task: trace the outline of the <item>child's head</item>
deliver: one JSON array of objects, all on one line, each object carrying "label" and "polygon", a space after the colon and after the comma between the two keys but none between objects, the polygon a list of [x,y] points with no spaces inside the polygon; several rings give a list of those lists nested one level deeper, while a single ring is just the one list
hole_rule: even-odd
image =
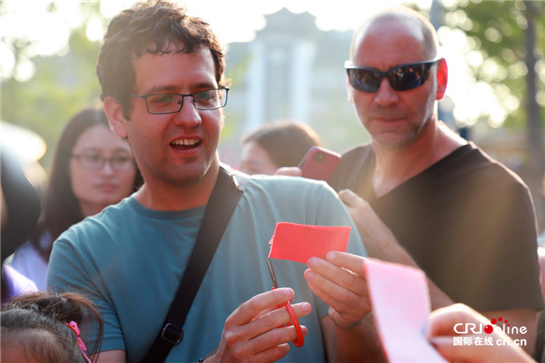
[{"label": "child's head", "polygon": [[[87,355],[98,352],[102,335],[103,324],[99,312],[90,300],[78,294],[72,293],[57,294],[42,292],[37,292],[16,298],[2,306],[0,315],[1,327],[1,362],[19,362],[84,363],[88,362],[87,357],[83,352],[86,348],[83,342],[86,341],[90,348]],[[86,338],[97,339],[93,342],[85,340]],[[77,336],[81,328],[81,336]]]}]

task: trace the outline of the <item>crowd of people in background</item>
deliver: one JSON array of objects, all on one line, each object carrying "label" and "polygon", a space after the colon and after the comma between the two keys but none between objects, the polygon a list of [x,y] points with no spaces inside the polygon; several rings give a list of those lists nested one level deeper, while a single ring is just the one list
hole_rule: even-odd
[{"label": "crowd of people in background", "polygon": [[297,167],[309,149],[314,146],[321,146],[320,138],[309,126],[301,123],[286,121],[275,121],[277,122],[268,123],[256,131],[244,137],[242,141],[242,149],[240,159],[240,170],[250,175],[259,174],[270,175],[274,175],[279,168],[284,167]]},{"label": "crowd of people in background", "polygon": [[[363,262],[367,256],[420,269],[427,275],[432,309],[426,332],[427,341],[448,361],[544,361],[545,317],[537,318],[544,308],[535,214],[528,189],[518,176],[483,152],[478,146],[459,137],[437,118],[437,102],[443,98],[448,84],[447,61],[438,54],[437,32],[423,15],[401,6],[372,15],[354,34],[346,67],[348,100],[373,141],[352,147],[342,154],[342,163],[329,183],[293,177],[309,148],[322,145],[319,136],[307,125],[290,121],[272,122],[244,137],[238,168],[222,165],[217,152],[229,90],[223,48],[208,24],[169,1],[153,3],[141,3],[120,13],[110,23],[99,57],[97,69],[104,109],[84,108],[66,124],[57,146],[43,202],[7,149],[2,151],[2,258],[1,361],[86,362],[97,361],[120,362],[186,362],[262,361],[311,362],[387,361],[374,320]],[[311,257],[306,265],[277,260],[277,277],[283,287],[271,290],[267,262],[270,238],[277,222],[352,227],[347,252],[328,255],[325,259]],[[172,302],[188,265],[192,264],[203,224],[224,213],[229,221],[187,313],[183,327],[169,322]],[[485,324],[498,316],[508,317],[512,325],[526,327],[526,333],[492,332],[496,339],[526,339],[527,346],[453,346],[455,324]],[[233,213],[221,204],[213,211],[222,185],[242,193]],[[290,302],[301,325],[306,345],[293,350],[288,343],[298,338],[288,311],[277,307]],[[237,169],[253,176],[247,180]]]}]

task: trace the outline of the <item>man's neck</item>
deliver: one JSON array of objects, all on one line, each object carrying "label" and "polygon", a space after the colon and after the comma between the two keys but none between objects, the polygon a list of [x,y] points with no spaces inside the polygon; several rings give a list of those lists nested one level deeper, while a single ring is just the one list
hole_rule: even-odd
[{"label": "man's neck", "polygon": [[185,210],[202,206],[207,204],[218,177],[220,167],[219,160],[216,159],[204,176],[200,180],[190,184],[183,184],[175,185],[164,183],[156,183],[152,185],[146,182],[140,190],[136,194],[136,199],[145,207],[153,210],[164,211],[174,211]]},{"label": "man's neck", "polygon": [[429,167],[445,157],[467,142],[451,131],[447,126],[440,122],[431,119],[424,127],[416,139],[411,143],[403,147],[397,148],[390,148],[384,147],[373,141],[373,146],[376,156],[376,160],[373,178],[373,185],[375,192],[378,197],[383,196],[404,182],[417,175]]}]

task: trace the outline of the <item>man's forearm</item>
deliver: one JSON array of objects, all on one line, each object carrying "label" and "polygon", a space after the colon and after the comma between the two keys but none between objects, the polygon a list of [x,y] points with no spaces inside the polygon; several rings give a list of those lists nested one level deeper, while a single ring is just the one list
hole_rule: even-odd
[{"label": "man's forearm", "polygon": [[383,353],[378,333],[374,322],[373,313],[369,312],[362,320],[359,324],[351,328],[347,329],[339,327],[330,321],[333,326],[331,339],[328,351],[328,358],[330,362],[386,362],[386,358]]},{"label": "man's forearm", "polygon": [[451,299],[438,287],[428,278],[429,296],[430,294],[431,311],[436,310],[456,303]]}]

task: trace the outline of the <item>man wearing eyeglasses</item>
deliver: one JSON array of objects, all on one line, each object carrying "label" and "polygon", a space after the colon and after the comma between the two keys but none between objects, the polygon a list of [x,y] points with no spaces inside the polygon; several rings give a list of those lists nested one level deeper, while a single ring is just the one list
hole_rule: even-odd
[{"label": "man wearing eyeglasses", "polygon": [[532,203],[527,188],[517,176],[482,152],[477,146],[462,139],[437,119],[437,103],[445,94],[448,77],[446,60],[438,56],[437,35],[429,21],[416,12],[405,8],[395,8],[379,13],[363,24],[353,37],[349,60],[346,65],[349,101],[354,105],[357,116],[372,138],[371,144],[355,147],[344,154],[342,164],[330,182],[348,208],[358,227],[370,257],[423,268],[429,278],[431,301],[434,309],[456,302],[466,303],[492,319],[505,318],[510,326],[527,327],[528,333],[510,335],[527,341],[526,351],[532,352],[536,327],[536,312],[544,307],[540,292],[535,220]]},{"label": "man wearing eyeglasses", "polygon": [[[146,356],[154,362],[162,361],[146,353],[154,341],[172,343],[166,362],[272,362],[282,358],[286,362],[361,361],[365,327],[362,320],[368,304],[363,283],[346,288],[343,280],[357,281],[355,274],[334,264],[356,262],[352,269],[361,274],[363,267],[355,255],[365,256],[364,247],[348,213],[331,188],[322,183],[285,178],[251,178],[238,202],[182,327],[174,328],[164,320],[184,274],[217,181],[229,171],[220,165],[217,150],[224,121],[222,109],[226,104],[229,90],[224,77],[225,65],[223,50],[216,36],[205,21],[186,15],[184,10],[169,2],[160,1],[154,4],[143,3],[121,13],[111,21],[99,57],[97,68],[106,113],[115,134],[129,142],[145,183],[139,191],[118,204],[75,226],[59,237],[53,249],[48,276],[48,287],[73,290],[89,296],[100,308],[105,322],[104,337],[98,362],[139,362]],[[270,290],[271,282],[266,260],[270,249],[269,241],[278,222],[331,226],[353,226],[348,249],[353,255],[337,254],[330,259],[330,280],[312,274],[320,268],[289,261],[275,261],[277,278],[281,288]],[[289,342],[299,339],[295,327],[285,325],[294,321],[294,313],[300,320],[305,341],[303,347],[290,349]],[[327,284],[336,293],[331,296],[313,287],[316,281]],[[293,300],[293,311],[282,307]],[[219,205],[227,198],[217,198]]]}]

